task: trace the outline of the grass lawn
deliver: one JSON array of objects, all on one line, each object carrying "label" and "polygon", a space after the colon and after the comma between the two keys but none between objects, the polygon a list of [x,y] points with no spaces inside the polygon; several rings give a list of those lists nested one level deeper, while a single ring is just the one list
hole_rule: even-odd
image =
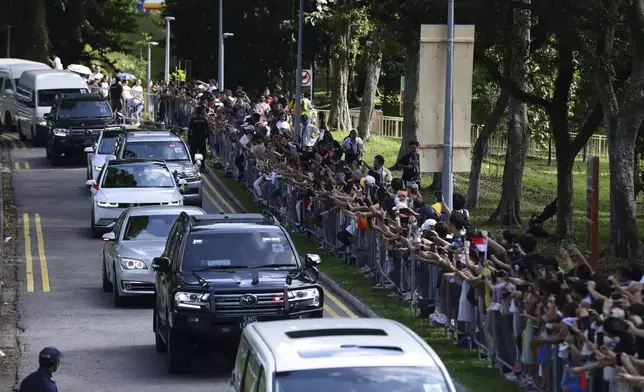
[{"label": "grass lawn", "polygon": [[[539,214],[556,196],[556,168],[554,158],[551,166],[547,166],[547,160],[528,158],[523,179],[521,209],[524,225],[528,222],[533,212]],[[469,208],[474,226],[494,232],[499,232],[504,228],[500,226],[490,226],[485,223],[498,205],[504,166],[504,156],[488,156],[484,162],[482,170],[481,191],[478,208]],[[579,160],[575,165],[573,177],[574,196],[573,201],[574,215],[573,219],[574,241],[583,250],[586,246],[586,163]],[[609,175],[608,162],[602,161],[600,165],[599,226],[600,252],[608,247],[610,236],[610,224]],[[370,162],[374,156],[380,154],[385,158],[385,167],[391,167],[395,162],[401,139],[374,136],[366,144],[365,161]],[[466,195],[469,178],[469,173],[457,173],[455,177],[455,191]],[[541,247],[545,251],[550,251],[560,244],[555,241],[542,241]],[[555,219],[553,218],[543,226],[550,234],[555,232]],[[425,188],[421,190],[426,200],[434,200],[434,195]],[[426,174],[423,178],[422,186],[428,187],[431,182],[431,176]],[[340,141],[349,133],[335,132],[334,137]],[[644,221],[639,221],[640,232],[644,231]],[[392,171],[394,178],[401,175],[401,171]]]},{"label": "grass lawn", "polygon": [[[499,375],[498,371],[488,368],[489,362],[478,360],[476,351],[466,350],[448,340],[442,329],[433,329],[428,327],[426,320],[417,317],[412,313],[407,305],[395,299],[388,297],[389,291],[373,289],[373,283],[367,279],[355,268],[347,265],[340,259],[330,256],[324,256],[321,270],[377,313],[383,317],[397,320],[408,326],[425,339],[441,357],[452,376],[465,386],[471,392],[486,392],[492,390],[499,392],[519,392],[518,384],[508,382]],[[248,212],[261,212],[248,192],[241,187],[235,180],[228,178],[222,174],[218,176]],[[320,253],[319,247],[310,239],[296,233],[290,232],[299,253]]]}]

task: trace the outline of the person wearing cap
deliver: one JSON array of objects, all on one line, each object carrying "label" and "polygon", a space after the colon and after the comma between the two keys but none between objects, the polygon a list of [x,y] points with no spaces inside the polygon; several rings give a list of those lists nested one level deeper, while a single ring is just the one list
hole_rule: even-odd
[{"label": "person wearing cap", "polygon": [[[205,158],[206,152],[206,143],[208,136],[209,128],[209,124],[205,114],[205,110],[203,106],[198,106],[195,111],[195,115],[191,119],[188,126],[188,141],[190,148],[193,158],[197,153],[203,154]],[[201,165],[201,170],[204,170],[205,165]]]},{"label": "person wearing cap", "polygon": [[58,369],[60,362],[61,355],[60,351],[53,347],[45,347],[39,354],[39,366],[38,370],[32,373],[25,378],[20,385],[19,392],[57,392],[58,390],[56,384],[52,378],[53,373]]}]

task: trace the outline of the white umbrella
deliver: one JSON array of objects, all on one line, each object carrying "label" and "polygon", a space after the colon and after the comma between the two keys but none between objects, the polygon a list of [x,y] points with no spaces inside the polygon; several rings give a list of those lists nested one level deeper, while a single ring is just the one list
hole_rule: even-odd
[{"label": "white umbrella", "polygon": [[89,67],[77,64],[70,64],[72,65],[68,65],[67,69],[72,72],[77,73],[83,75],[89,75],[93,74]]}]

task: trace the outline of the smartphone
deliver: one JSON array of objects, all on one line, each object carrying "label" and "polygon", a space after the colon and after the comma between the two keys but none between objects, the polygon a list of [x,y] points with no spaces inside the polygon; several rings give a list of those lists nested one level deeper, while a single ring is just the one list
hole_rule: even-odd
[{"label": "smartphone", "polygon": [[597,332],[596,337],[596,344],[600,347],[604,345],[604,336],[603,332]]},{"label": "smartphone", "polygon": [[611,298],[613,301],[617,301],[622,299],[622,295],[620,294],[613,294],[612,293]]},{"label": "smartphone", "polygon": [[616,353],[615,359],[616,361],[616,365],[621,367],[622,365],[621,355],[620,353]]},{"label": "smartphone", "polygon": [[562,272],[560,272],[556,274],[557,280],[560,284],[563,284],[564,280],[564,276]]},{"label": "smartphone", "polygon": [[527,292],[531,286],[527,284],[520,284],[516,286],[516,287],[518,291]]},{"label": "smartphone", "polygon": [[566,249],[567,247],[567,241],[568,240],[564,239],[562,241],[561,239],[561,244],[560,246],[561,248]]}]

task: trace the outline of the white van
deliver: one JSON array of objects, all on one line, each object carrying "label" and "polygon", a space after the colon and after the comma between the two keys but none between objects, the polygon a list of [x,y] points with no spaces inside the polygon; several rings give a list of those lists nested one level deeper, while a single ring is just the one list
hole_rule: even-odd
[{"label": "white van", "polygon": [[87,84],[78,74],[59,70],[47,69],[49,70],[34,70],[24,72],[19,80],[14,97],[18,108],[17,113],[18,132],[21,140],[32,139],[35,145],[42,145],[47,139],[47,123],[43,116],[50,111],[58,93],[90,93]]},{"label": "white van", "polygon": [[436,353],[421,337],[405,326],[393,320],[381,319],[334,319],[324,318],[261,322],[249,324],[244,330],[237,354],[231,384],[235,392],[371,392],[411,391],[456,392],[455,386],[444,365]]},{"label": "white van", "polygon": [[15,58],[0,58],[0,65],[8,65],[24,63],[35,63],[40,64],[40,63],[30,60]]},{"label": "white van", "polygon": [[14,95],[18,81],[23,72],[33,70],[51,69],[51,67],[43,63],[32,62],[25,60],[25,62],[0,65],[0,124],[5,125],[8,129],[12,130],[16,129],[16,117],[17,107]]}]

